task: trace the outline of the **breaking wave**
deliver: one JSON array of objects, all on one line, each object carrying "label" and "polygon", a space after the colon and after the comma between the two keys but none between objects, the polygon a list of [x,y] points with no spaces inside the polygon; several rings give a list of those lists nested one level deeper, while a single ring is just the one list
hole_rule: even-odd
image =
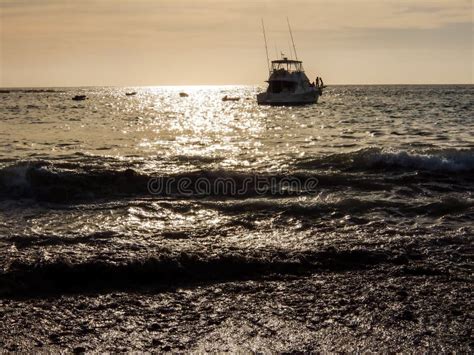
[{"label": "breaking wave", "polygon": [[[321,188],[334,189],[342,186],[363,191],[378,191],[397,186],[423,183],[437,189],[470,189],[474,167],[474,150],[450,150],[428,153],[393,152],[376,149],[366,149],[350,153],[331,155],[317,159],[296,161],[292,168],[285,172],[278,173],[226,170],[217,168],[169,174],[160,177],[160,171],[154,174],[146,174],[129,168],[89,166],[73,162],[58,162],[40,161],[15,163],[0,169],[0,195],[9,198],[32,198],[43,201],[56,202],[69,202],[105,198],[120,198],[129,196],[146,195],[177,197],[221,197],[244,198],[259,196],[292,196],[315,193]],[[159,177],[159,187],[166,186],[166,191],[150,184],[150,181]],[[199,182],[208,182],[207,190],[200,188]],[[181,189],[183,181],[187,183],[186,190]],[[461,183],[457,184],[457,179],[462,179]],[[447,183],[444,187],[439,183]]]},{"label": "breaking wave", "polygon": [[163,176],[156,176],[140,173],[132,169],[116,170],[89,168],[80,165],[68,164],[62,165],[42,162],[22,163],[6,167],[0,170],[0,195],[6,196],[10,198],[34,198],[41,201],[62,202],[107,198],[116,198],[141,195],[152,195],[162,197],[206,197],[210,196],[221,197],[246,197],[268,195],[276,195],[280,196],[313,193],[318,181],[315,177],[309,174],[281,174],[277,175],[263,174],[254,174],[242,172],[223,170],[203,170]]},{"label": "breaking wave", "polygon": [[119,195],[146,193],[148,177],[140,174],[131,169],[121,171],[107,170],[87,170],[78,165],[73,169],[59,169],[50,163],[40,162],[22,163],[0,169],[0,195],[12,198],[34,198],[41,200],[56,202],[62,202]]},{"label": "breaking wave", "polygon": [[282,250],[252,255],[245,251],[211,255],[205,255],[194,253],[176,253],[164,252],[154,257],[130,260],[119,263],[108,262],[97,260],[74,263],[63,260],[35,264],[16,262],[0,275],[0,296],[8,296],[26,294],[37,295],[42,292],[52,293],[97,291],[115,289],[136,289],[141,286],[175,286],[180,283],[205,282],[215,282],[232,280],[256,279],[268,276],[287,275],[304,275],[319,270],[340,271],[365,269],[377,264],[390,263],[400,264],[399,256],[390,251],[361,249],[347,250],[338,250],[331,248],[323,251],[309,251],[291,252]]},{"label": "breaking wave", "polygon": [[403,151],[394,151],[377,148],[368,148],[349,153],[335,154],[320,158],[300,161],[295,164],[300,168],[315,169],[334,168],[346,171],[357,170],[397,170],[424,171],[444,173],[466,173],[474,171],[474,149],[468,149],[459,150],[453,149],[430,151],[422,153]]}]

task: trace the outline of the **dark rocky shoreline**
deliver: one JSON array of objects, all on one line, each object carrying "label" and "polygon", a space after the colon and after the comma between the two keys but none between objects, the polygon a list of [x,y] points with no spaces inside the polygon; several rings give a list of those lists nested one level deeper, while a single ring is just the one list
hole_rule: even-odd
[{"label": "dark rocky shoreline", "polygon": [[169,288],[142,290],[138,292],[120,292],[76,294],[22,298],[2,298],[1,303],[0,347],[8,351],[164,351],[363,351],[472,352],[472,279],[467,272],[436,275],[425,272],[401,272],[399,267],[383,265],[364,270],[341,272],[321,272],[303,277],[275,275],[256,280],[211,283]]}]

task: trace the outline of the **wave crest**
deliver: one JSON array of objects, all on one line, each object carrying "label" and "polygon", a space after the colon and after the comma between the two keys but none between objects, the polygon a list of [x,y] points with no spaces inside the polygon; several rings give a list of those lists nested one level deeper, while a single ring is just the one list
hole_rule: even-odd
[{"label": "wave crest", "polygon": [[257,279],[268,276],[309,274],[317,270],[328,270],[337,271],[366,269],[379,264],[397,262],[397,256],[389,251],[370,250],[366,249],[340,250],[332,248],[322,251],[304,251],[300,252],[270,251],[263,254],[233,251],[225,254],[209,255],[194,253],[172,253],[164,250],[156,256],[137,260],[131,260],[121,263],[93,260],[80,263],[72,263],[67,260],[57,260],[33,265],[26,263],[16,262],[0,275],[0,296],[11,296],[16,294],[37,295],[42,292],[50,293],[79,292],[146,287],[153,286],[168,286],[180,283],[207,282],[217,282],[231,280]]},{"label": "wave crest", "polygon": [[460,150],[452,149],[422,152],[423,153],[398,150],[388,150],[377,148],[368,148],[349,153],[335,154],[320,158],[297,162],[297,167],[302,168],[315,169],[334,168],[346,171],[354,170],[358,171],[363,170],[413,170],[446,173],[465,173],[474,171],[474,153],[473,149],[466,149]]}]

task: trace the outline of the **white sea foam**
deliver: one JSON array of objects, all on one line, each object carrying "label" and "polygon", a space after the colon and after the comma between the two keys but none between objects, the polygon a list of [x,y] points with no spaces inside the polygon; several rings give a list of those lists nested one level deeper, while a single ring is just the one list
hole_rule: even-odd
[{"label": "white sea foam", "polygon": [[422,153],[403,151],[371,149],[372,150],[363,150],[358,152],[354,161],[357,163],[365,163],[364,165],[368,167],[380,166],[389,167],[391,166],[404,168],[421,170],[445,172],[466,172],[474,170],[474,154],[473,150],[453,150],[437,151]]}]

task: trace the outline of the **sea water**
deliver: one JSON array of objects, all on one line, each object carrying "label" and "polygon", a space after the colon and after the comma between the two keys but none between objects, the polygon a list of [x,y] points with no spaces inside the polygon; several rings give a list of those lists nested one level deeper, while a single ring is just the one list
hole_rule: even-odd
[{"label": "sea water", "polygon": [[[13,89],[0,93],[0,296],[3,307],[0,346],[10,350],[83,346],[101,350],[147,349],[170,350],[289,350],[380,349],[404,350],[404,346],[422,346],[433,350],[468,349],[465,304],[470,297],[474,208],[474,86],[335,86],[327,88],[317,105],[298,107],[257,106],[255,96],[262,88],[251,86]],[[241,98],[236,102],[221,101],[225,95]],[[70,100],[74,95],[87,95],[84,101]]]}]

